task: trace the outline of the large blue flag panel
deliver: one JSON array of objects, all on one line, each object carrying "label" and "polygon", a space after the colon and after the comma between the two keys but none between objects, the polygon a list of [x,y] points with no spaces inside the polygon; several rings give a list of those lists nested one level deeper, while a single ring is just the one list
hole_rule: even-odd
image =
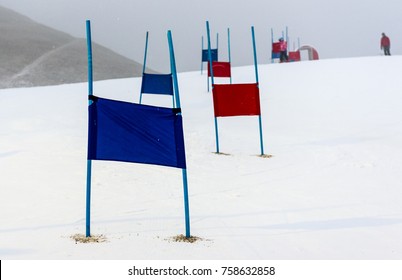
[{"label": "large blue flag panel", "polygon": [[173,85],[172,74],[153,74],[143,73],[141,91],[141,93],[158,94],[172,95],[174,94],[173,89]]},{"label": "large blue flag panel", "polygon": [[[208,49],[203,49],[202,52],[202,61],[204,62],[208,62],[209,60],[209,58]],[[211,53],[212,61],[218,61],[218,49],[211,49]]]},{"label": "large blue flag panel", "polygon": [[186,168],[185,152],[182,121],[182,117],[179,109],[164,108],[112,100],[91,96],[93,102],[89,107],[88,160],[105,160],[131,162],[175,167],[180,168]]}]

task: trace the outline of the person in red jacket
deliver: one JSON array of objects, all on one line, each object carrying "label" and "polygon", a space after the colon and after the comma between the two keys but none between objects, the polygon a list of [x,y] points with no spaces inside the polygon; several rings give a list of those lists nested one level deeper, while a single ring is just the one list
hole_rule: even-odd
[{"label": "person in red jacket", "polygon": [[286,62],[288,61],[287,48],[287,43],[283,38],[279,38],[280,54],[280,62]]},{"label": "person in red jacket", "polygon": [[389,37],[384,34],[386,33],[382,33],[381,44],[381,50],[384,50],[384,55],[388,56],[392,55],[390,53],[390,41]]}]

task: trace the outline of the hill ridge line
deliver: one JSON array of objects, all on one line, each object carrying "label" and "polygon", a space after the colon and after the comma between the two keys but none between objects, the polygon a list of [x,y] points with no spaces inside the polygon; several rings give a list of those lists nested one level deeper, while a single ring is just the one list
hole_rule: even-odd
[{"label": "hill ridge line", "polygon": [[49,57],[55,53],[72,45],[81,40],[82,39],[76,38],[74,38],[74,39],[67,43],[51,50],[45,53],[36,59],[31,63],[30,64],[25,66],[21,71],[15,74],[8,80],[6,84],[11,87],[15,81],[19,78],[27,74],[33,69],[48,58]]}]

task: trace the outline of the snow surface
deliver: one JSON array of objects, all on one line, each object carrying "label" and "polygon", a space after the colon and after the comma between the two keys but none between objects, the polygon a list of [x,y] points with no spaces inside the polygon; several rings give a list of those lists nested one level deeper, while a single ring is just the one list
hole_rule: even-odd
[{"label": "snow surface", "polygon": [[[86,153],[87,145],[87,83],[56,86],[0,90],[0,209],[1,215],[0,238],[0,259],[137,259],[145,260],[168,259],[333,259],[402,259],[402,101],[401,56],[385,57],[374,57],[263,65],[259,66],[265,153],[274,156],[270,158],[257,157],[260,151],[257,117],[219,118],[220,150],[230,155],[216,155],[212,95],[206,91],[206,76],[198,72],[180,73],[179,83],[183,114],[190,198],[191,234],[204,239],[191,244],[171,241],[171,237],[185,233],[182,179],[180,169],[148,165],[100,161],[93,161],[92,206],[92,234],[106,236],[107,243],[76,244],[69,236],[79,233],[85,234]],[[138,103],[140,78],[101,81],[94,84],[94,95]],[[254,82],[254,66],[233,68],[234,83]],[[145,95],[143,101],[148,104],[170,106],[170,97]]]}]

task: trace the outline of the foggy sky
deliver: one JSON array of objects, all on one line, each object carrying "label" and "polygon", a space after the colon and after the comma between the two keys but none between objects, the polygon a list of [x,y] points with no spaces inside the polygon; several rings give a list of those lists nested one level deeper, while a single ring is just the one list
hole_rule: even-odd
[{"label": "foggy sky", "polygon": [[141,63],[143,62],[146,30],[150,32],[147,66],[161,72],[169,72],[168,52],[166,31],[172,31],[178,71],[200,70],[201,36],[203,36],[206,49],[206,32],[205,21],[209,21],[212,34],[212,47],[216,46],[216,33],[219,33],[219,52],[220,60],[227,61],[227,27],[231,30],[231,58],[234,66],[253,64],[251,36],[250,28],[254,25],[257,44],[258,63],[270,63],[271,27],[274,31],[274,40],[278,39],[288,26],[290,49],[300,41],[301,45],[312,45],[317,49],[321,59],[360,56],[376,56],[381,55],[379,40],[382,32],[390,36],[392,55],[402,54],[402,28],[400,24],[402,9],[402,1],[398,0],[282,0],[278,1],[262,0],[235,1],[231,0],[114,0],[0,0],[1,5],[27,16],[36,21],[78,37],[85,38],[85,20],[91,20],[92,40]]}]

